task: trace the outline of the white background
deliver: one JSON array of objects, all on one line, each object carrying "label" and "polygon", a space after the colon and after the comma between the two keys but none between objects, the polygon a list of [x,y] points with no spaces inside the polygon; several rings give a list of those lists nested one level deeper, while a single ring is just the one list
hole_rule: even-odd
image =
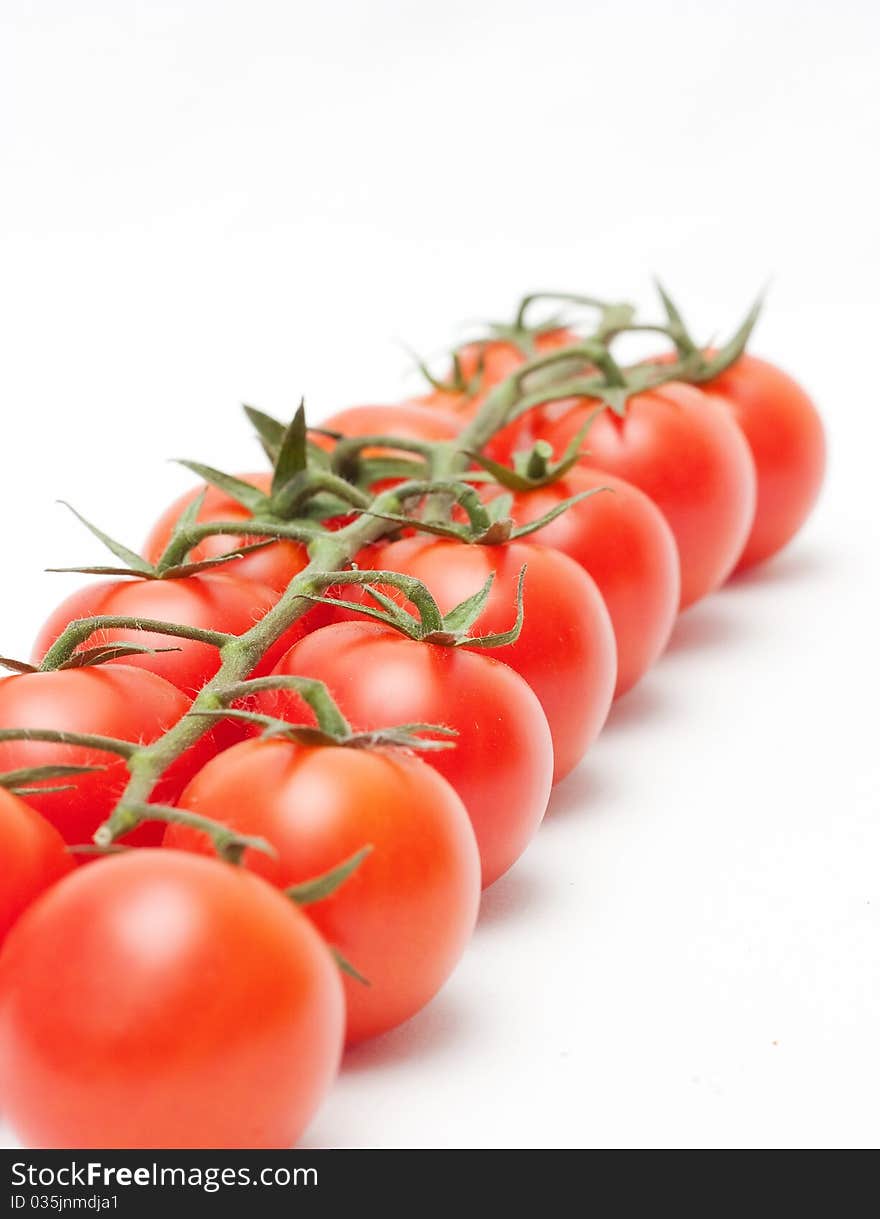
[{"label": "white background", "polygon": [[411,1025],[349,1056],[339,1084],[308,1134],[307,1146],[729,1148],[872,1147],[877,1141],[880,910],[876,685],[878,584],[877,179],[880,9],[868,0],[712,3],[573,2],[316,3],[5,0],[0,35],[0,298],[3,551],[2,651],[25,654],[40,620],[71,582],[40,568],[102,558],[54,500],[62,496],[133,544],[188,476],[164,459],[187,455],[241,470],[257,459],[236,412],[242,398],[282,414],[305,392],[315,416],[358,401],[391,401],[414,387],[398,339],[436,353],[472,318],[505,316],[522,290],[550,285],[650,301],[650,273],[665,276],[705,335],[730,328],[769,276],[773,287],[754,347],[796,373],[821,404],[830,432],[831,472],[820,511],[787,555],[687,614],[663,663],[618,708],[585,765],[557,792],[543,832],[518,867],[489,893],[476,939],[447,991]]}]

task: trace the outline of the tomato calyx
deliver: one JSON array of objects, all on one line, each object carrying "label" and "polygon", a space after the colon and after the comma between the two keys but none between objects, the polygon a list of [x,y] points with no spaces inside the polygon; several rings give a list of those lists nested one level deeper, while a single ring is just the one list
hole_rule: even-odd
[{"label": "tomato calyx", "polygon": [[[494,580],[493,572],[478,591],[465,599],[444,615],[430,592],[422,582],[399,572],[374,569],[329,573],[320,579],[327,587],[348,584],[361,586],[366,594],[376,603],[375,607],[361,601],[344,600],[335,595],[330,597],[313,596],[308,599],[315,602],[343,608],[374,619],[416,641],[454,647],[483,648],[501,647],[515,642],[519,637],[523,622],[523,591],[526,569],[524,564],[519,574],[515,598],[515,621],[507,631],[475,635],[470,632],[486,606]],[[390,587],[400,592],[416,611],[412,612],[384,592],[380,586]]]},{"label": "tomato calyx", "polygon": [[[343,715],[325,683],[319,680],[295,675],[274,674],[232,684],[215,692],[217,707],[194,710],[189,714],[214,718],[231,718],[260,727],[262,739],[285,739],[309,746],[336,746],[350,748],[372,749],[388,746],[420,751],[440,750],[454,747],[455,731],[443,725],[420,723],[411,723],[386,727],[365,732],[355,732]],[[249,699],[252,695],[279,690],[294,690],[314,713],[316,724],[297,724],[271,715],[229,705]],[[445,739],[424,738],[423,733],[430,733]]]},{"label": "tomato calyx", "polygon": [[603,409],[599,406],[588,418],[569,443],[558,460],[553,461],[554,451],[552,445],[544,440],[537,440],[531,449],[517,451],[513,456],[513,466],[507,466],[479,452],[473,452],[468,455],[489,474],[494,482],[512,492],[523,492],[550,485],[560,480],[583,458],[589,456],[589,450],[583,448],[583,443],[597,415]]}]

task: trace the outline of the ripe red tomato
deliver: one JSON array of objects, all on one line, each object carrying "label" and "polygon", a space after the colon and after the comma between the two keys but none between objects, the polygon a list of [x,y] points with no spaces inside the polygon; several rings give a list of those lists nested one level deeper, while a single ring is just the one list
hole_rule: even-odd
[{"label": "ripe red tomato", "polygon": [[[40,728],[109,736],[133,742],[152,742],[187,713],[191,701],[169,682],[147,670],[115,665],[8,676],[0,679],[0,728]],[[68,844],[89,844],[96,829],[109,815],[127,783],[128,773],[125,761],[117,755],[90,748],[29,740],[0,741],[0,771],[48,765],[94,766],[106,768],[63,780],[71,789],[26,796],[26,802],[52,823]],[[215,751],[214,735],[208,733],[167,769],[152,798],[161,803],[173,803],[186,783]],[[123,839],[132,846],[160,842],[164,827],[157,823],[144,824]],[[57,787],[59,782],[49,780],[41,786]]]},{"label": "ripe red tomato", "polygon": [[[280,593],[286,589],[293,577],[305,567],[308,561],[307,549],[298,542],[283,540],[269,545],[224,565],[229,574],[266,585]],[[143,555],[149,561],[155,564],[163,553],[181,514],[205,489],[204,484],[182,495],[165,510],[153,526],[144,544]],[[203,504],[197,516],[199,522],[248,520],[252,515],[241,503],[217,488],[208,485]],[[228,553],[237,547],[259,542],[262,538],[243,536],[214,535],[205,539],[190,552],[187,561],[198,562]],[[251,483],[265,493],[269,494],[272,478],[271,472],[239,474],[240,479]]]},{"label": "ripe red tomato", "polygon": [[[607,408],[595,417],[586,441],[589,465],[622,478],[644,491],[663,512],[675,536],[681,567],[681,609],[686,608],[723,584],[737,563],[754,520],[756,489],[755,466],[742,433],[731,418],[730,413],[714,396],[688,385],[670,382],[658,389],[632,396],[622,419]],[[531,438],[548,440],[557,453],[565,448],[596,409],[597,403],[581,399],[541,408],[526,425],[531,428]]]},{"label": "ripe red tomato", "polygon": [[[240,635],[252,626],[277,602],[277,594],[269,587],[221,573],[205,573],[178,579],[117,579],[94,583],[74,592],[57,606],[38,633],[31,657],[36,665],[72,620],[102,615],[146,618]],[[121,663],[155,672],[193,697],[220,666],[219,650],[211,644],[134,629],[103,629],[95,633],[84,646],[123,641],[157,649],[176,649],[122,658]],[[285,648],[281,643],[273,648],[263,670],[267,671]],[[305,631],[301,619],[292,629],[295,638],[286,641],[287,648]]]},{"label": "ripe red tomato", "polygon": [[[264,836],[277,850],[275,857],[247,850],[244,865],[279,886],[289,886],[325,873],[368,844],[374,848],[355,873],[329,897],[305,909],[328,942],[371,982],[369,986],[346,976],[347,1039],[350,1044],[389,1030],[412,1016],[434,996],[454,968],[474,928],[480,893],[479,855],[466,811],[452,788],[431,768],[404,750],[303,746],[285,739],[248,740],[217,756],[189,785],[179,805],[249,834]],[[198,851],[211,850],[205,834],[177,825],[167,827],[166,845]]]},{"label": "ripe red tomato", "polygon": [[528,356],[514,343],[500,339],[493,339],[466,344],[458,350],[457,355],[462,376],[466,382],[473,380],[479,375],[479,390],[484,393],[503,380],[529,359],[578,343],[578,335],[562,327],[534,335],[532,357]]},{"label": "ripe red tomato", "polygon": [[798,384],[773,364],[749,355],[744,355],[705,387],[728,406],[747,439],[757,471],[757,506],[754,523],[736,569],[743,570],[765,560],[780,550],[800,529],[817,499],[824,476],[826,448],[823,426],[814,404]]},{"label": "ripe red tomato", "polygon": [[[674,537],[661,512],[649,498],[632,485],[604,472],[578,466],[552,484],[513,494],[512,515],[517,524],[528,524],[546,514],[563,501],[591,489],[607,488],[574,505],[529,537],[536,542],[564,552],[580,564],[594,580],[609,611],[616,639],[618,664],[615,698],[629,690],[656,661],[668,642],[677,614],[680,592],[679,561]],[[504,494],[504,489],[494,485],[489,495]]]},{"label": "ripe red tomato", "polygon": [[574,768],[599,733],[607,717],[616,683],[616,655],[612,623],[595,583],[577,563],[557,551],[520,541],[492,547],[420,536],[370,548],[357,557],[360,566],[397,571],[420,579],[429,589],[443,613],[480,590],[491,574],[495,579],[486,605],[475,629],[479,635],[508,630],[514,622],[517,580],[523,566],[527,566],[524,589],[524,623],[518,640],[512,644],[482,651],[509,665],[525,679],[537,695],[548,721],[554,745],[554,782],[558,782]]},{"label": "ripe red tomato", "polygon": [[[370,730],[407,723],[431,723],[455,729],[454,748],[421,753],[420,757],[443,775],[460,796],[471,819],[480,853],[483,887],[490,885],[519,858],[542,820],[549,797],[553,768],[553,747],[549,729],[539,701],[525,681],[506,665],[475,652],[413,641],[377,623],[364,621],[333,624],[299,642],[276,667],[275,673],[300,675],[323,681],[355,730]],[[279,691],[260,696],[260,709],[295,723],[311,723],[314,715],[294,691]]]},{"label": "ripe red tomato", "polygon": [[[461,422],[455,415],[415,404],[408,403],[396,405],[367,405],[350,407],[337,412],[321,422],[320,427],[351,437],[378,435],[391,435],[412,440],[438,441],[454,439],[461,429]],[[333,447],[333,441],[319,435],[313,435],[312,439],[320,446],[329,449]],[[367,449],[364,454],[368,456],[394,451],[387,449]]]},{"label": "ripe red tomato", "polygon": [[22,1140],[34,1148],[289,1148],[299,1137],[335,1077],[342,1045],[344,1007],[337,967],[307,919],[287,899],[243,869],[173,851],[144,850],[101,861],[58,884],[24,915],[8,938],[0,963],[0,1086],[5,1114]]},{"label": "ripe red tomato", "polygon": [[4,860],[0,884],[0,946],[13,925],[22,913],[40,894],[73,868],[73,860],[57,830],[22,800],[7,790],[0,788],[0,859]]}]

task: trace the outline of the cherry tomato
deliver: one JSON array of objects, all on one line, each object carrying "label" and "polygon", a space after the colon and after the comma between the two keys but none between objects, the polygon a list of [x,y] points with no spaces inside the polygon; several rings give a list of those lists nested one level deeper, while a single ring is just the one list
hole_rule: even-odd
[{"label": "cherry tomato", "polygon": [[[723,405],[713,396],[688,385],[670,382],[658,389],[635,395],[629,400],[624,418],[605,408],[595,416],[587,437],[588,464],[632,483],[648,495],[662,511],[675,536],[681,567],[681,609],[686,608],[724,583],[741,554],[754,519],[756,488],[755,466],[744,437]],[[545,439],[560,453],[597,409],[596,403],[580,399],[541,408],[528,423],[532,439]]]},{"label": "cherry tomato", "polygon": [[9,936],[0,963],[0,1086],[5,1114],[27,1146],[63,1148],[288,1148],[297,1140],[334,1079],[341,1051],[345,1007],[336,966],[314,929],[289,900],[245,870],[178,852],[146,849],[102,860],[59,883],[25,914]]},{"label": "cherry tomato", "polygon": [[0,945],[22,912],[44,891],[74,868],[73,860],[57,830],[22,800],[7,790],[0,788],[0,859],[4,860],[0,883]]},{"label": "cherry tomato", "polygon": [[[197,518],[199,522],[248,520],[252,515],[241,503],[215,487],[202,484],[181,496],[166,509],[153,526],[144,545],[144,558],[153,563],[157,562],[167,546],[181,513],[205,490],[205,499]],[[285,590],[293,577],[309,562],[305,547],[299,543],[285,540],[277,542],[223,565],[230,575],[267,585],[279,593]],[[187,561],[198,562],[228,553],[237,547],[259,542],[262,538],[243,536],[214,535],[205,539],[190,552]],[[271,472],[239,474],[240,479],[251,483],[265,493],[269,494],[272,478]]]},{"label": "cherry tomato", "polygon": [[808,516],[818,496],[824,476],[826,447],[822,423],[813,403],[799,385],[776,366],[754,356],[744,355],[705,387],[728,406],[747,439],[757,471],[757,507],[754,522],[744,549],[740,555],[737,570],[743,570],[765,560],[780,550],[799,530]]},{"label": "cherry tomato", "polygon": [[503,380],[529,359],[578,343],[579,339],[576,334],[564,327],[536,334],[533,339],[532,352],[528,356],[517,344],[501,339],[493,339],[466,344],[457,351],[461,374],[466,382],[474,380],[479,376],[479,390],[483,393]]},{"label": "cherry tomato", "polygon": [[[431,723],[455,729],[454,748],[421,752],[420,757],[442,774],[461,797],[473,825],[480,853],[483,887],[492,883],[517,860],[539,826],[547,806],[553,771],[553,746],[547,722],[539,702],[527,683],[505,664],[476,652],[412,641],[377,623],[361,621],[328,626],[298,643],[275,668],[276,673],[312,677],[324,682],[355,730],[370,730],[407,723]],[[261,695],[261,710],[296,723],[310,723],[314,716],[293,690]]]},{"label": "cherry tomato", "polygon": [[595,583],[576,562],[555,550],[521,541],[495,546],[469,545],[450,539],[416,537],[370,548],[357,557],[360,566],[397,571],[420,579],[429,589],[444,614],[480,589],[491,575],[495,579],[486,605],[474,631],[479,635],[508,630],[514,623],[516,587],[520,571],[526,565],[523,629],[515,643],[482,651],[507,664],[524,678],[538,697],[548,721],[554,746],[554,782],[558,782],[574,768],[601,730],[609,710],[616,682],[616,655],[612,623]]},{"label": "cherry tomato", "polygon": [[[180,806],[269,841],[278,852],[274,857],[258,851],[245,851],[244,864],[276,885],[287,886],[325,873],[368,844],[374,849],[359,867],[331,896],[304,908],[323,935],[371,984],[345,977],[348,1043],[387,1031],[409,1018],[434,996],[454,968],[474,928],[480,892],[479,855],[466,811],[452,788],[430,767],[404,750],[303,746],[284,739],[248,740],[217,756],[187,787]],[[211,849],[205,834],[180,826],[168,826],[166,845],[198,851]]]},{"label": "cherry tomato", "polygon": [[[453,416],[408,403],[396,405],[367,405],[350,407],[335,413],[321,422],[320,427],[351,437],[378,435],[398,436],[404,439],[435,441],[452,439],[460,432],[461,422]],[[332,441],[315,434],[313,438],[317,444],[332,448]],[[367,450],[368,453],[382,450]]]},{"label": "cherry tomato", "polygon": [[[527,524],[543,516],[561,502],[590,489],[597,493],[573,506],[529,537],[535,542],[562,551],[579,563],[595,581],[609,611],[616,639],[618,664],[615,698],[629,690],[658,658],[667,644],[677,615],[680,592],[679,561],[674,537],[661,512],[649,498],[632,485],[608,473],[578,466],[554,483],[513,494],[512,515],[517,524]],[[496,485],[489,494],[504,494],[504,490]]]},{"label": "cherry tomato", "polygon": [[[102,615],[146,618],[240,635],[254,625],[278,600],[277,594],[266,586],[220,573],[206,573],[177,579],[118,579],[92,584],[74,592],[55,609],[41,629],[34,644],[32,659],[37,665],[72,620]],[[91,636],[84,646],[124,641],[155,649],[175,649],[121,658],[121,663],[159,674],[190,696],[194,696],[221,665],[219,650],[211,644],[134,629],[102,629]],[[278,644],[263,663],[265,672],[286,648]],[[299,621],[292,629],[294,637],[286,641],[288,648],[305,630]]]},{"label": "cherry tomato", "polygon": [[[150,743],[172,726],[188,711],[191,701],[172,684],[147,670],[115,665],[13,675],[0,679],[0,728],[41,728],[107,736],[138,743]],[[52,823],[68,844],[89,844],[96,829],[109,815],[127,783],[128,773],[125,761],[117,755],[90,748],[29,740],[13,740],[0,743],[0,771],[47,765],[73,765],[105,768],[63,780],[70,790],[27,795],[26,802]],[[152,799],[162,803],[173,803],[193,774],[213,755],[216,745],[212,734],[207,734],[171,765],[156,788]],[[160,842],[163,830],[158,823],[145,823],[123,840],[128,844],[141,845]],[[58,781],[48,780],[37,786],[58,787]]]}]

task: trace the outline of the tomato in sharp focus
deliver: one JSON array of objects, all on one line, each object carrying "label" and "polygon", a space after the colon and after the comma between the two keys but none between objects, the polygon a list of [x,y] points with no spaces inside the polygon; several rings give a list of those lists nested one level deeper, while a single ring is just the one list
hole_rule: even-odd
[{"label": "tomato in sharp focus", "polygon": [[745,435],[757,470],[757,508],[752,528],[736,568],[741,571],[769,558],[789,542],[805,522],[816,501],[824,478],[826,447],[823,425],[813,402],[794,380],[770,362],[746,354],[703,387],[727,405]]},{"label": "tomato in sharp focus", "polygon": [[59,832],[32,808],[11,792],[0,788],[0,858],[3,862],[0,878],[0,946],[12,926],[23,912],[40,894],[73,869],[74,863]]},{"label": "tomato in sharp focus", "polygon": [[[480,589],[491,575],[495,581],[473,633],[483,635],[509,629],[514,624],[517,581],[522,567],[527,566],[524,588],[524,622],[516,643],[481,651],[509,665],[526,680],[538,697],[548,721],[554,745],[554,782],[558,782],[574,768],[601,730],[610,708],[616,681],[616,653],[612,623],[596,584],[575,561],[555,550],[521,541],[494,546],[470,545],[450,539],[417,537],[368,548],[357,557],[361,567],[396,571],[418,578],[427,586],[444,614]],[[403,596],[390,588],[383,590],[400,601]],[[353,616],[349,611],[338,611],[340,617]]]},{"label": "tomato in sharp focus", "polygon": [[[315,678],[325,683],[353,728],[365,731],[407,723],[437,724],[454,729],[453,748],[422,752],[419,756],[443,775],[461,797],[473,825],[480,853],[483,887],[490,885],[518,859],[541,823],[549,798],[553,769],[553,746],[547,721],[537,698],[525,681],[507,665],[477,652],[413,641],[375,622],[360,621],[328,626],[304,639],[287,653],[273,672]],[[313,713],[293,690],[261,694],[258,709],[295,723],[313,723]]]},{"label": "tomato in sharp focus", "polygon": [[9,936],[0,961],[0,1091],[5,1115],[26,1146],[63,1148],[288,1148],[298,1139],[335,1077],[342,1048],[344,1002],[336,964],[309,922],[288,899],[244,869],[168,850],[143,850],[100,861],[57,884],[22,917]]},{"label": "tomato in sharp focus", "polygon": [[[204,491],[205,498],[197,517],[198,522],[249,520],[251,513],[241,503],[216,487],[203,485],[183,494],[167,508],[154,524],[144,544],[143,555],[149,562],[156,563],[164,552],[182,512]],[[223,565],[223,570],[239,578],[251,580],[267,585],[279,593],[285,590],[293,577],[309,562],[305,547],[296,541],[279,541]],[[214,535],[203,540],[187,555],[187,561],[195,563],[226,554],[238,547],[262,541],[245,533],[240,536]],[[272,476],[269,472],[238,474],[241,480],[251,483],[266,494],[270,491]]]},{"label": "tomato in sharp focus", "polygon": [[[15,675],[0,678],[0,728],[41,728],[113,737],[137,743],[150,743],[176,723],[190,709],[190,700],[171,683],[143,669],[114,665]],[[96,829],[111,812],[129,778],[124,758],[95,749],[31,740],[0,741],[0,772],[46,765],[67,765],[103,767],[95,772],[71,776],[62,782],[70,789],[22,797],[57,828],[67,844],[89,844]],[[152,798],[159,803],[173,803],[190,778],[215,752],[214,734],[206,734],[171,765],[157,785]],[[146,845],[160,841],[164,830],[160,823],[145,823],[122,840],[129,845]],[[36,786],[59,787],[58,780],[47,780]]]},{"label": "tomato in sharp focus", "polygon": [[[564,552],[581,565],[595,581],[609,612],[615,634],[618,662],[615,698],[632,687],[660,656],[668,641],[677,616],[680,592],[679,560],[674,537],[662,513],[648,497],[632,485],[605,472],[577,466],[557,481],[534,489],[514,493],[511,514],[517,524],[528,524],[540,518],[565,500],[589,490],[595,493],[566,510],[528,538],[533,541]],[[488,498],[506,493],[503,488],[494,484]]]},{"label": "tomato in sharp focus", "polygon": [[756,489],[755,465],[742,433],[725,406],[694,386],[670,382],[659,388],[632,396],[622,417],[592,401],[574,400],[540,409],[528,422],[531,440],[545,439],[560,453],[590,418],[595,416],[586,439],[587,464],[628,481],[646,493],[662,511],[675,536],[681,567],[681,610],[689,606],[722,585],[736,565],[754,520]]},{"label": "tomato in sharp focus", "polygon": [[[92,584],[77,591],[60,603],[40,630],[33,648],[33,660],[37,665],[72,620],[103,615],[145,618],[241,635],[261,619],[279,598],[270,587],[229,575],[212,572],[175,579],[119,579]],[[110,662],[150,670],[193,697],[220,667],[220,652],[213,644],[133,629],[97,630],[83,646],[124,641],[155,649],[175,649],[133,656]],[[308,612],[267,652],[255,674],[267,673],[284,652],[313,626],[321,625],[327,616],[319,606],[320,613]]]},{"label": "tomato in sharp focus", "polygon": [[[243,864],[280,887],[302,882],[329,871],[368,844],[374,848],[360,866],[331,896],[304,908],[320,932],[371,984],[344,977],[347,1006],[347,1039],[350,1044],[389,1030],[412,1016],[434,996],[454,968],[474,928],[480,894],[480,866],[473,831],[459,797],[440,775],[408,751],[393,748],[364,749],[335,746],[313,747],[278,738],[246,741],[219,755],[200,772],[182,795],[180,806],[248,833],[263,836],[276,848],[276,856],[246,850]],[[166,830],[166,845],[200,852],[212,849],[204,833],[175,824]]]}]

